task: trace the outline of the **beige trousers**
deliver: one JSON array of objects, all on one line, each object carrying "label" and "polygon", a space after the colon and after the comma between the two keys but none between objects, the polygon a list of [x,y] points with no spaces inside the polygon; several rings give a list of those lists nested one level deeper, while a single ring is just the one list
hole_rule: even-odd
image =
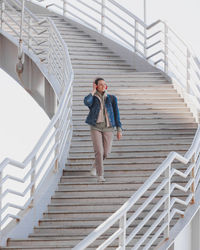
[{"label": "beige trousers", "polygon": [[94,151],[95,155],[95,159],[93,165],[94,168],[96,168],[97,174],[98,176],[102,176],[104,175],[104,171],[103,160],[107,158],[108,154],[111,152],[113,137],[113,132],[101,132],[97,130],[91,130],[91,136],[93,143]]}]

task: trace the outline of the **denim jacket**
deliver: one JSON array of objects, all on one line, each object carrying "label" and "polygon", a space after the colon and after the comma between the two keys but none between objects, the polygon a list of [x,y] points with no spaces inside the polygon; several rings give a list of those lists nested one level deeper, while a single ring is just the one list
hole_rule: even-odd
[{"label": "denim jacket", "polygon": [[[119,110],[118,107],[117,100],[116,96],[108,94],[106,99],[105,100],[105,105],[108,115],[109,120],[113,128],[114,126],[121,128],[122,126],[120,120]],[[89,107],[89,113],[87,117],[85,122],[90,125],[96,126],[96,121],[97,121],[100,109],[100,101],[97,97],[92,95],[91,93],[84,98],[84,104]]]}]

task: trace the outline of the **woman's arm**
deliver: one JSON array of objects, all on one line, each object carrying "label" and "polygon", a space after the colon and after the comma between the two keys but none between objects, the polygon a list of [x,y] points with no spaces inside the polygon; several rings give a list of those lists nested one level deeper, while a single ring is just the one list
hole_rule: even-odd
[{"label": "woman's arm", "polygon": [[84,98],[84,103],[86,106],[91,107],[93,103],[93,98],[94,98],[92,94],[91,93]]},{"label": "woman's arm", "polygon": [[96,91],[96,85],[93,81],[93,89],[92,93],[91,93],[84,98],[84,104],[89,107],[91,107],[93,103],[93,97]]},{"label": "woman's arm", "polygon": [[122,126],[120,120],[120,116],[118,107],[117,98],[114,96],[113,95],[114,99],[113,108],[115,120],[116,125],[117,129],[117,139],[120,140],[122,136]]},{"label": "woman's arm", "polygon": [[116,96],[112,96],[114,97],[113,103],[113,107],[114,115],[116,126],[119,132],[120,131],[121,133],[122,129],[122,126],[120,120],[120,116],[118,106],[117,100]]}]

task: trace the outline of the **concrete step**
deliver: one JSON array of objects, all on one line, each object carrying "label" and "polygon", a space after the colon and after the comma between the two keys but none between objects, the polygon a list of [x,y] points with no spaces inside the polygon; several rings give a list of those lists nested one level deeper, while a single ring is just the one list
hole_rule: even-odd
[{"label": "concrete step", "polygon": [[[120,90],[116,90],[112,85],[110,92],[111,90],[112,95],[117,95],[118,99],[121,100],[143,99],[148,99],[146,98],[153,99],[164,99],[168,100],[175,99],[179,99],[183,100],[177,94],[169,91],[168,93],[165,93],[165,95],[162,95],[162,92],[154,93],[154,91],[149,91],[146,94],[144,90],[142,94],[141,91],[128,89],[123,90],[122,87]],[[90,93],[90,92],[91,91],[82,89],[82,87],[78,86],[74,86],[73,91],[73,100],[79,100]],[[128,92],[129,91],[131,92]]]},{"label": "concrete step", "polygon": [[110,62],[106,63],[99,62],[83,63],[79,62],[77,63],[73,63],[73,68],[76,72],[77,69],[83,69],[90,70],[88,69],[98,70],[96,69],[101,70],[117,70],[115,69],[124,70],[128,70],[130,71],[135,69],[132,69],[132,67],[118,63],[113,63],[115,62],[109,63]]},{"label": "concrete step", "polygon": [[87,61],[89,60],[94,61],[92,60],[96,61],[99,60],[103,61],[101,60],[105,61],[109,60],[116,61],[120,60],[121,61],[125,61],[123,60],[118,56],[114,54],[112,55],[108,55],[102,56],[104,55],[99,55],[98,57],[95,55],[83,55],[73,54],[75,55],[71,55],[71,57],[70,57],[72,61],[72,62],[78,60],[83,61]]},{"label": "concrete step", "polygon": [[[120,111],[120,115],[124,115],[130,112],[131,114],[137,112],[146,112],[148,111],[152,113],[157,112],[161,112],[163,111],[162,110],[166,108],[166,105],[158,105],[160,106],[152,105],[146,105],[146,107],[143,105],[134,105],[134,107],[131,107],[131,105],[120,105],[119,103]],[[167,107],[167,111],[162,113],[164,113],[165,114],[175,112],[175,111],[184,112],[184,113],[189,111],[190,110],[186,107],[180,105],[177,107],[173,106]],[[82,111],[86,113],[82,119],[85,120],[87,115],[88,115],[89,111],[87,107],[82,105],[78,107],[78,105],[74,105],[72,109],[72,113],[75,112],[82,112]]]},{"label": "concrete step", "polygon": [[[170,145],[170,146],[174,145],[178,145],[182,146],[183,145],[187,145],[185,146],[191,145],[192,139],[193,138],[187,138],[189,139],[183,138],[179,138],[169,139],[165,138],[158,139],[152,138],[152,139],[148,141],[146,137],[142,140],[141,138],[136,139],[136,137],[133,141],[133,138],[123,138],[123,139],[119,141],[115,141],[115,142],[112,147],[117,150],[120,148],[125,150],[129,150],[128,149],[127,147],[132,146],[130,147],[138,146],[142,147],[143,146],[158,146]],[[76,139],[78,140],[72,140],[71,147],[72,150],[79,148],[85,147],[89,147],[93,146],[92,142],[90,138],[87,139],[89,140],[82,140],[79,138]]]},{"label": "concrete step", "polygon": [[117,57],[118,58],[114,58],[107,56],[101,56],[101,59],[95,56],[94,58],[90,57],[81,56],[83,57],[78,58],[78,56],[76,57],[72,56],[74,57],[71,57],[71,61],[73,65],[83,64],[88,65],[92,64],[103,65],[118,65],[116,64],[123,66],[121,65],[129,67],[131,66],[126,65],[124,60],[121,59]]},{"label": "concrete step", "polygon": [[[144,79],[152,81],[150,80],[154,79],[163,79],[167,80],[162,74],[155,72],[142,72],[136,71],[131,74],[119,74],[119,73],[115,75],[105,75],[105,79],[110,80],[108,81],[113,83],[116,82],[125,82],[131,80],[133,81],[137,79]],[[78,75],[76,75],[74,81],[75,85],[77,83],[84,83],[88,84],[88,82],[91,78],[90,79],[90,75],[86,75],[82,78]],[[173,87],[173,86],[169,81],[168,83],[169,85]],[[114,54],[110,55],[113,56],[117,56]],[[118,58],[120,58],[119,56]],[[77,56],[78,58],[78,55]]]},{"label": "concrete step", "polygon": [[[81,238],[77,236],[71,236],[70,238],[65,236],[53,236],[52,238],[43,236],[41,237],[33,237],[26,241],[24,240],[10,240],[9,243],[10,247],[5,249],[16,249],[12,247],[12,245],[17,246],[23,248],[16,248],[17,250],[21,249],[25,250],[30,249],[38,250],[43,249],[43,250],[54,249],[72,249],[73,246],[79,242],[82,238]],[[86,248],[92,250],[97,249],[97,248],[103,241],[107,239],[107,236],[102,236],[101,238],[97,240],[93,243],[91,247]],[[118,248],[118,240],[112,243],[111,245],[112,246],[105,248],[109,250]],[[135,238],[135,242],[131,244],[133,244],[137,241],[140,236],[136,236]],[[128,247],[127,250],[128,250],[132,249]],[[25,248],[25,247],[29,247],[30,248]],[[36,247],[40,247],[41,248],[36,248]]]},{"label": "concrete step", "polygon": [[[193,135],[191,134],[195,133],[196,129],[177,129],[175,128],[171,130],[154,130],[156,131],[148,130],[135,130],[131,129],[125,131],[127,132],[122,134],[130,135],[137,134],[138,136],[143,135],[177,135],[181,136],[186,134],[189,135]],[[88,136],[90,136],[90,132],[89,129],[85,130],[79,130],[73,131],[73,136],[83,137]]]},{"label": "concrete step", "polygon": [[[108,82],[108,88],[111,85],[111,88],[118,93],[118,92],[124,91],[128,92],[128,90],[133,91],[141,91],[145,88],[149,87],[158,89],[159,90],[163,90],[163,88],[166,89],[172,89],[172,86],[164,79],[156,79],[148,80],[140,78],[141,79],[135,80],[131,79],[124,82],[117,81],[114,83],[110,83],[110,85],[109,84],[108,80],[104,77],[105,81]],[[92,81],[93,81],[94,77],[89,80],[88,81],[87,85],[84,83],[76,83],[74,86],[75,92],[78,88],[82,88],[79,90],[83,91],[83,93],[87,91],[89,94],[92,89]],[[106,73],[105,71],[104,74]],[[164,85],[159,85],[162,84]]]},{"label": "concrete step", "polygon": [[[135,183],[142,183],[152,174],[154,170],[148,171],[132,171],[132,174],[126,175],[118,175],[117,171],[112,171],[108,172],[107,168],[105,173],[106,177],[106,182],[109,184],[115,184],[120,183],[118,184]],[[67,170],[67,175],[62,177],[60,181],[60,184],[71,185],[80,185],[78,184],[85,185],[91,185],[89,184],[96,185],[97,183],[97,179],[93,177],[93,176],[88,175],[88,172],[87,173],[88,176],[85,176],[81,175],[79,176],[75,174],[70,176],[68,173],[71,170]],[[173,181],[176,181],[183,182],[184,179],[178,176],[173,177]],[[70,199],[68,204],[72,204],[72,200]],[[187,169],[181,169],[180,171],[184,172]],[[83,200],[87,202],[87,198]],[[112,202],[107,202],[112,205]],[[97,201],[93,201],[98,203],[98,199]],[[59,202],[55,199],[57,203]],[[54,203],[52,200],[52,204]],[[67,204],[67,199],[66,202]],[[105,201],[106,202],[109,200]]]},{"label": "concrete step", "polygon": [[[151,134],[153,135],[147,134],[142,135],[132,134],[128,134],[128,130],[127,133],[123,134],[123,140],[124,142],[133,141],[130,143],[134,143],[135,140],[137,144],[137,141],[143,142],[147,140],[148,141],[152,140],[152,143],[161,141],[161,142],[165,143],[165,140],[170,142],[177,141],[188,140],[192,141],[193,140],[192,136],[192,132],[184,135],[183,133],[181,137],[179,136],[182,134],[176,135],[171,134],[173,135],[165,134],[161,135],[157,134],[158,135]],[[91,137],[87,136],[90,134],[83,136],[80,137],[80,136],[75,137],[75,135],[72,139],[72,146],[73,144],[73,143],[85,141],[86,142],[90,142],[91,144]],[[117,142],[120,146],[121,140],[119,141],[114,141]]]},{"label": "concrete step", "polygon": [[101,60],[97,58],[95,59],[89,58],[85,59],[87,58],[76,58],[78,59],[71,58],[71,61],[73,65],[102,65],[100,66],[109,65],[119,65],[121,67],[130,67],[130,66],[125,64],[125,61],[119,58],[118,59],[106,58],[101,59]]},{"label": "concrete step", "polygon": [[83,48],[85,49],[79,48],[68,48],[68,49],[70,56],[76,55],[75,56],[79,55],[84,56],[97,56],[95,57],[102,56],[112,56],[114,55],[113,52],[105,50],[90,48]]},{"label": "concrete step", "polygon": [[[133,152],[138,153],[145,152],[143,153],[152,152],[157,152],[157,153],[161,151],[164,152],[186,150],[188,150],[191,144],[188,143],[187,145],[181,144],[183,145],[163,145],[155,146],[147,145],[139,146],[141,145],[130,146],[112,147],[112,153],[109,155],[112,157],[118,156],[118,157],[123,155],[123,157],[126,155],[128,155]],[[81,156],[87,155],[92,156],[93,154],[93,147],[92,145],[88,146],[81,145],[83,146],[79,148],[78,146],[72,149],[70,153],[69,158],[76,156],[78,154],[83,155]]]},{"label": "concrete step", "polygon": [[[121,105],[125,104],[130,105],[132,105],[136,103],[149,104],[147,103],[151,104],[156,103],[154,104],[161,103],[165,103],[169,105],[180,103],[184,106],[185,106],[183,103],[183,99],[181,98],[175,97],[171,97],[153,96],[144,96],[140,98],[139,96],[129,96],[129,98],[124,97],[124,98],[119,97],[118,99],[118,103]],[[73,102],[76,106],[77,105],[83,104],[83,100],[80,100],[80,98],[73,98]]]},{"label": "concrete step", "polygon": [[[176,129],[176,130],[181,129],[193,129],[197,128],[197,125],[194,123],[180,123],[174,124],[172,123],[166,124],[158,121],[157,123],[153,124],[146,124],[142,123],[134,124],[124,124],[123,129],[123,131],[130,130],[134,131],[149,130],[156,130],[158,129],[163,130],[167,129],[171,130]],[[80,131],[84,131],[89,129],[89,126],[86,124],[80,126],[75,124],[73,126],[74,130]]]},{"label": "concrete step", "polygon": [[[120,112],[120,117],[126,117],[126,119],[133,119],[130,117],[133,117],[135,119],[142,117],[144,118],[142,119],[148,119],[153,116],[154,117],[167,118],[165,117],[174,118],[183,118],[187,120],[188,118],[193,117],[191,113],[190,114],[189,109],[186,108],[186,110],[181,112],[180,113],[179,109],[169,110],[158,110],[156,111],[147,109],[135,110],[130,109],[128,110],[123,110],[123,112]],[[86,109],[81,111],[77,110],[73,110],[73,119],[76,119],[76,117],[81,116],[86,116],[88,113],[88,109]]]},{"label": "concrete step", "polygon": [[[112,183],[113,179],[113,178],[117,178],[121,177],[123,178],[129,176],[134,180],[134,176],[142,176],[145,178],[151,175],[155,169],[159,166],[159,160],[161,159],[156,159],[154,163],[152,162],[138,162],[140,163],[135,162],[119,163],[114,162],[108,163],[110,162],[104,162],[104,173],[105,177],[111,180]],[[92,167],[92,161],[88,162],[85,163],[87,164],[78,165],[78,163],[71,164],[67,164],[64,171],[63,172],[63,176],[66,178],[79,178],[77,179],[83,178],[96,183],[97,179],[92,176],[91,177],[90,171]],[[186,170],[186,166],[181,166],[176,167],[181,171],[185,171]],[[174,166],[176,164],[173,164],[173,168]]]},{"label": "concrete step", "polygon": [[[40,226],[39,228],[35,228],[35,234],[48,234],[54,236],[61,235],[63,236],[68,235],[75,236],[78,234],[83,236],[87,236],[91,231],[95,229],[95,227],[91,227],[75,228],[69,229],[71,228],[61,227],[56,227],[56,226],[52,228],[53,227],[44,227]],[[112,227],[112,228],[108,230],[110,231],[105,234],[110,235],[113,233],[117,230],[117,227]],[[128,234],[133,231],[135,224],[127,229],[127,234]],[[141,230],[141,234],[145,232],[147,226],[145,226],[144,229]],[[157,219],[151,219],[149,223],[153,224],[153,222]]]},{"label": "concrete step", "polygon": [[[190,146],[189,142],[187,145],[181,144],[183,145],[161,145],[157,146],[149,145],[151,146],[146,145],[140,146],[141,145],[129,146],[113,147],[112,150],[112,152],[109,157],[121,157],[130,156],[131,158],[131,154],[132,152],[140,154],[142,152],[144,152],[144,154],[152,152],[157,152],[155,153],[161,152],[178,151],[182,150],[180,151],[188,150]],[[73,148],[70,152],[69,159],[73,159],[78,154],[82,156],[88,155],[86,156],[90,157],[94,156],[93,150],[93,146],[86,146],[82,145],[82,147],[78,148],[80,147]]]},{"label": "concrete step", "polygon": [[130,69],[132,68],[128,69],[129,68],[125,69],[121,69],[120,67],[101,68],[101,67],[92,68],[88,69],[90,68],[84,68],[78,67],[80,68],[76,67],[78,68],[74,68],[74,73],[77,74],[84,74],[84,72],[86,73],[90,72],[94,75],[104,75],[106,73],[114,73],[121,72],[126,73],[135,71],[135,69]]},{"label": "concrete step", "polygon": [[[145,123],[150,123],[152,120],[154,124],[155,123],[159,121],[159,122],[163,122],[167,121],[167,123],[191,123],[195,122],[193,117],[183,118],[185,117],[175,118],[169,116],[169,120],[167,120],[167,116],[157,116],[151,115],[147,117],[141,116],[131,115],[127,117],[128,116],[123,114],[119,116],[123,124],[135,123],[139,123],[142,121]],[[85,123],[85,119],[87,115],[88,112],[84,114],[74,115],[73,119],[73,123],[76,124],[80,124],[80,125]]]},{"label": "concrete step", "polygon": [[[133,119],[126,119],[125,117],[123,120],[121,116],[121,121],[123,125],[123,126],[134,125],[140,124],[147,125],[165,124],[166,125],[171,124],[171,125],[173,124],[178,126],[182,124],[195,124],[195,125],[196,127],[196,123],[194,121],[194,119],[188,118],[187,120],[185,119],[161,119],[157,118],[151,119],[141,119],[143,118],[138,119],[134,119],[134,116]],[[84,126],[88,126],[89,125],[85,124],[85,119],[83,119],[82,120],[79,116],[77,119],[73,120],[73,124],[75,127],[76,129],[76,126],[80,126],[83,128]],[[84,116],[84,118],[86,118],[86,116]],[[81,117],[83,118],[83,116]]]},{"label": "concrete step", "polygon": [[[105,168],[107,164],[111,164],[116,165],[121,164],[121,166],[125,165],[129,165],[129,166],[133,164],[137,165],[140,164],[146,164],[151,163],[156,165],[154,165],[154,169],[167,157],[167,153],[165,152],[166,153],[162,153],[160,157],[156,154],[153,155],[155,156],[150,157],[146,157],[147,153],[144,154],[146,155],[140,155],[140,157],[139,158],[138,153],[133,154],[133,155],[134,156],[125,158],[126,157],[111,158],[111,156],[108,157],[110,158],[107,158],[104,164]],[[77,159],[78,158],[69,159],[69,160],[67,164],[70,167],[77,166],[81,167],[86,165],[91,166],[93,162],[94,157],[86,158],[88,157],[82,158],[84,157]],[[149,164],[145,167],[148,168]],[[137,158],[136,156],[137,154]]]}]

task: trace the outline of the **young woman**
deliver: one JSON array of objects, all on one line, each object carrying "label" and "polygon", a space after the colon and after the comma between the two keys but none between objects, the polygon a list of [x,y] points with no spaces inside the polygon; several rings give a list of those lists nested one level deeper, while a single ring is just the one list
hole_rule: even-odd
[{"label": "young woman", "polygon": [[103,160],[107,157],[111,150],[113,138],[114,127],[118,128],[117,129],[117,139],[120,140],[122,136],[122,131],[119,112],[118,108],[117,99],[114,95],[110,95],[106,93],[107,86],[103,78],[97,78],[93,84],[93,91],[88,95],[84,98],[84,104],[89,107],[89,113],[86,119],[86,123],[90,125],[91,134],[91,138],[92,138],[95,156],[95,160],[90,173],[94,176],[98,175],[98,182],[105,182],[104,173]]}]

